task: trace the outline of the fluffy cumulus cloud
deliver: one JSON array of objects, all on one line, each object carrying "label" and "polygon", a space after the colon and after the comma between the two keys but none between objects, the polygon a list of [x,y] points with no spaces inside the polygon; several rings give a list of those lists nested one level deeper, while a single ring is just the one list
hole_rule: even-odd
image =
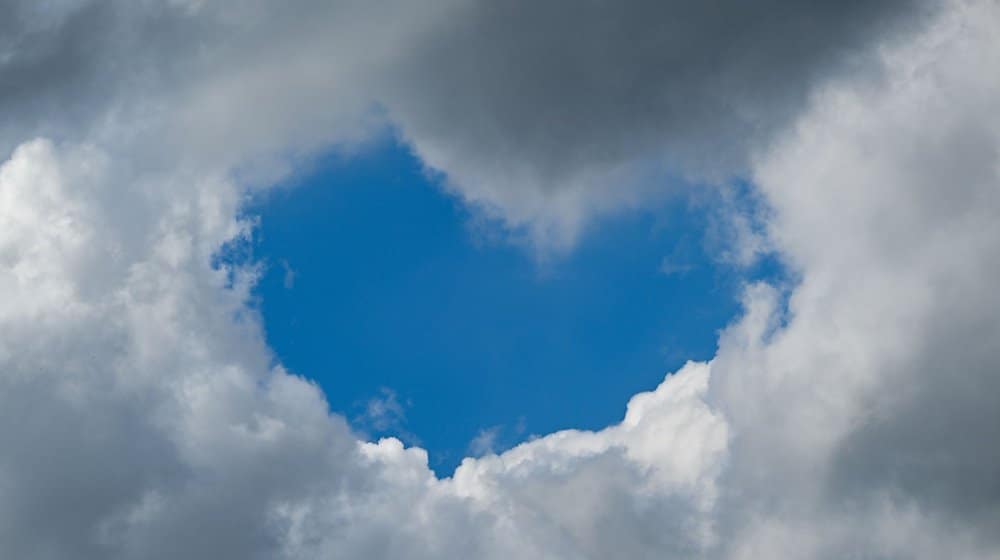
[{"label": "fluffy cumulus cloud", "polygon": [[[1000,558],[1000,358],[1000,303],[993,280],[1000,274],[1000,72],[1000,6],[991,0],[920,2],[613,3],[363,2],[111,2],[64,0],[0,4],[0,469],[0,556],[31,559],[286,558]],[[466,459],[450,478],[435,478],[423,450],[389,439],[366,443],[329,409],[319,388],[273,364],[255,315],[245,303],[255,270],[212,266],[221,246],[247,239],[252,226],[237,218],[246,193],[276,182],[323,149],[357,150],[387,129],[400,134],[457,195],[537,246],[567,248],[587,223],[667,190],[675,177],[712,184],[738,174],[751,180],[768,209],[762,241],[794,271],[794,286],[749,285],[743,317],[721,334],[718,355],[709,363],[690,363],[629,403],[622,422],[599,432],[569,431],[544,436],[500,454]]]}]

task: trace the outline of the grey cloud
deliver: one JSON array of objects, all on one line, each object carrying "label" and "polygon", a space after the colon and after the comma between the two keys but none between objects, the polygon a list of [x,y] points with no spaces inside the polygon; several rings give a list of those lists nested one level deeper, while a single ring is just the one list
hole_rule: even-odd
[{"label": "grey cloud", "polygon": [[[167,3],[84,1],[68,3],[38,24],[11,30],[0,75],[0,111],[11,117],[4,124],[7,150],[23,139],[15,133],[75,138],[85,131],[116,135],[143,122],[160,129],[160,145],[214,162],[236,157],[244,165],[279,152],[310,152],[331,144],[356,142],[384,128],[383,111],[428,165],[442,172],[450,189],[544,250],[569,247],[593,216],[641,202],[650,190],[664,189],[678,175],[694,180],[717,180],[748,172],[749,158],[801,112],[811,92],[834,74],[876,73],[874,48],[928,20],[933,4],[919,0],[880,2],[630,2],[442,2],[421,6],[405,2],[300,2],[284,8],[267,2]],[[40,9],[32,2],[14,2],[6,8],[12,22],[23,22]]]},{"label": "grey cloud", "polygon": [[454,189],[475,203],[493,206],[514,225],[548,224],[554,243],[570,243],[589,216],[635,200],[649,164],[658,170],[651,180],[664,184],[669,172],[701,180],[716,180],[747,173],[750,156],[763,150],[775,135],[800,113],[813,89],[840,73],[875,72],[874,48],[928,17],[928,4],[914,1],[870,2],[776,2],[639,1],[626,4],[602,1],[473,3],[439,24],[385,76],[388,84],[380,98],[426,162],[446,173]]}]

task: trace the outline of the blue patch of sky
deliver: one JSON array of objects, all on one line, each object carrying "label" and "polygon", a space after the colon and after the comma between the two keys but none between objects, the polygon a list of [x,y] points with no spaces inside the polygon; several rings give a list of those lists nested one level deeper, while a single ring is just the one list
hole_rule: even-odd
[{"label": "blue patch of sky", "polygon": [[429,449],[431,468],[447,476],[465,455],[503,449],[533,436],[567,428],[598,429],[621,420],[628,397],[651,388],[689,359],[708,359],[714,356],[718,332],[740,312],[738,297],[742,282],[752,277],[777,278],[782,267],[768,258],[749,270],[719,263],[705,235],[715,220],[711,204],[694,204],[680,197],[641,211],[603,220],[571,253],[541,265],[525,248],[485,238],[470,228],[470,214],[461,203],[439,189],[406,147],[388,140],[348,159],[331,156],[293,184],[251,201],[245,212],[260,219],[249,254],[266,265],[254,293],[275,358],[292,371],[317,381],[334,411],[344,414],[360,432],[372,438],[391,434]]}]

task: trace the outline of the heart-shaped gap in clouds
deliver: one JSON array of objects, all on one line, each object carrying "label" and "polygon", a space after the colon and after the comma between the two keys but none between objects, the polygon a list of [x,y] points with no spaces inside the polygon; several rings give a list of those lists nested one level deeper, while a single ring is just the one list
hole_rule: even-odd
[{"label": "heart-shaped gap in clouds", "polygon": [[775,261],[737,254],[731,218],[740,214],[750,224],[755,205],[749,185],[737,185],[723,193],[703,186],[674,188],[675,196],[651,204],[643,211],[606,218],[569,253],[539,262],[531,247],[511,244],[499,224],[483,224],[436,181],[406,147],[389,137],[354,157],[329,156],[288,189],[273,190],[251,201],[244,212],[257,223],[250,245],[229,246],[223,256],[230,263],[260,263],[262,274],[254,293],[269,344],[284,367],[319,382],[334,411],[344,414],[364,437],[394,436],[427,449],[437,474],[447,477],[465,456],[500,451],[531,437],[567,428],[598,429],[620,421],[628,398],[658,385],[665,372],[677,370],[687,359],[710,359],[715,353],[718,332],[738,315],[741,284],[756,277],[778,282],[783,270]]}]

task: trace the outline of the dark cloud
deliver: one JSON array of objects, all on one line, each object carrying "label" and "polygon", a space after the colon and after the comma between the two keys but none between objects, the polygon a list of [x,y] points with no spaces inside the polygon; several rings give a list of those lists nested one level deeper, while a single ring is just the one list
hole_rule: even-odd
[{"label": "dark cloud", "polygon": [[443,172],[452,188],[513,228],[527,228],[537,244],[569,246],[592,215],[635,203],[668,174],[709,181],[747,172],[748,159],[801,111],[811,91],[834,75],[874,72],[874,47],[926,20],[931,10],[925,0],[830,2],[651,1],[442,2],[420,8],[411,3],[303,2],[280,6],[264,2],[167,3],[83,1],[46,4],[19,2],[6,4],[4,58],[0,66],[0,144],[11,150],[25,133],[72,138],[109,122],[146,120],[153,114],[175,121],[176,130],[161,141],[187,144],[220,160],[222,147],[256,145],[258,157],[295,138],[308,152],[352,136],[359,117],[379,104],[429,165]]},{"label": "dark cloud", "polygon": [[[667,170],[700,179],[716,179],[746,173],[750,155],[763,152],[773,135],[801,112],[811,91],[832,77],[848,73],[875,73],[875,49],[928,16],[926,3],[912,0],[841,2],[638,1],[626,2],[586,1],[478,2],[466,6],[424,35],[386,76],[379,96],[426,161],[447,173],[456,188],[478,202],[498,205],[516,221],[553,216],[557,227],[573,228],[581,215],[626,201],[638,185],[611,172],[651,161],[664,163]],[[559,216],[566,191],[580,191],[578,205],[571,217]]]},{"label": "dark cloud", "polygon": [[456,17],[439,22],[387,77],[396,86],[382,94],[405,129],[417,142],[448,146],[471,158],[474,166],[498,160],[513,168],[530,165],[541,189],[557,188],[582,169],[612,165],[645,156],[695,160],[726,173],[745,170],[746,155],[800,111],[812,86],[843,70],[856,70],[872,58],[872,44],[890,40],[898,29],[912,23],[922,3],[914,0],[839,2],[805,2],[770,0],[765,2],[641,1],[629,2],[590,1],[478,2],[457,11]]}]

